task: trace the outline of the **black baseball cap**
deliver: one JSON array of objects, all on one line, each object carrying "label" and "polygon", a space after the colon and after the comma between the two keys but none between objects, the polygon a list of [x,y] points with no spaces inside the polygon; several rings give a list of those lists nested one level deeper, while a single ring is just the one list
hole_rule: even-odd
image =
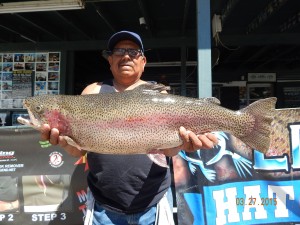
[{"label": "black baseball cap", "polygon": [[130,40],[134,42],[139,46],[143,53],[144,51],[144,49],[142,41],[140,36],[137,34],[133,32],[129,31],[119,31],[111,36],[108,42],[108,46],[107,46],[109,51],[112,51],[115,45],[119,42],[123,40]]}]

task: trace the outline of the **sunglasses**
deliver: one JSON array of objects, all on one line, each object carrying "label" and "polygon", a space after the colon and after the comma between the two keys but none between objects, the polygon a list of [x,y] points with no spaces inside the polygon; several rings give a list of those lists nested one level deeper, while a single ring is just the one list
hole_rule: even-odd
[{"label": "sunglasses", "polygon": [[119,56],[123,56],[127,53],[130,57],[136,57],[140,55],[143,55],[143,51],[139,49],[121,48],[115,48],[111,51],[111,55],[114,54],[112,55]]}]

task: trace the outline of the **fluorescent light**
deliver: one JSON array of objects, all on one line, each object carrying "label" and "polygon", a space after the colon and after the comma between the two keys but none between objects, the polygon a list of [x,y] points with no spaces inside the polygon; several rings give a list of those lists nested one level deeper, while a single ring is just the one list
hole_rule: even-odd
[{"label": "fluorescent light", "polygon": [[32,1],[14,2],[0,3],[0,14],[11,13],[36,12],[41,11],[48,11],[65,10],[82,9],[84,8],[84,4],[83,0],[42,0],[40,1]]},{"label": "fluorescent light", "polygon": [[[179,61],[174,61],[170,62],[148,62],[146,65],[146,67],[178,67],[182,66],[182,63]],[[186,64],[186,66],[197,66],[197,62],[195,61],[187,61]]]}]

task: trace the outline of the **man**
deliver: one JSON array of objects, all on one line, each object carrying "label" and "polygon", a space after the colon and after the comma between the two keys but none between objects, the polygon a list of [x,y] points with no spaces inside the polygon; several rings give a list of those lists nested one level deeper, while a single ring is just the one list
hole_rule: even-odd
[{"label": "man", "polygon": [[[161,167],[155,164],[145,155],[112,155],[98,154],[89,152],[87,155],[88,162],[90,169],[88,176],[88,184],[89,188],[88,199],[88,207],[90,206],[92,211],[89,210],[86,217],[85,224],[102,225],[110,224],[125,225],[129,224],[148,225],[160,224],[161,225],[174,224],[171,211],[173,204],[167,200],[167,193],[170,193],[171,178],[169,169]],[[113,75],[113,79],[105,81],[101,83],[94,83],[88,86],[83,90],[82,94],[92,94],[112,92],[121,92],[132,89],[147,82],[140,79],[141,78],[146,62],[142,40],[138,34],[127,31],[121,31],[114,34],[108,41],[108,61],[110,65],[110,69]],[[171,156],[175,155],[182,149],[189,151],[193,151],[200,148],[212,148],[217,141],[216,137],[212,133],[197,135],[180,126],[179,132],[185,144],[176,148],[162,150],[166,156]],[[59,136],[59,131],[55,129],[50,130],[49,125],[44,125],[41,135],[43,140],[50,140],[50,144],[58,144],[73,156],[80,156],[84,153],[69,145]]]}]

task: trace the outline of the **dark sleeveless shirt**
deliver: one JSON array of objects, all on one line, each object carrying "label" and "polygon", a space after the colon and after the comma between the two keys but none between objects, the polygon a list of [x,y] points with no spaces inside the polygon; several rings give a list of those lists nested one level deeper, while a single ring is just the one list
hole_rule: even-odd
[{"label": "dark sleeveless shirt", "polygon": [[[125,213],[134,213],[141,212],[153,206],[158,203],[170,186],[171,182],[170,170],[159,166],[155,164],[145,154],[137,155],[114,155],[93,153],[89,152],[87,158],[90,170],[87,179],[89,188],[91,190],[96,201],[100,203],[103,207]],[[113,87],[112,80],[104,81],[100,89],[100,93],[106,93],[116,91]]]}]

